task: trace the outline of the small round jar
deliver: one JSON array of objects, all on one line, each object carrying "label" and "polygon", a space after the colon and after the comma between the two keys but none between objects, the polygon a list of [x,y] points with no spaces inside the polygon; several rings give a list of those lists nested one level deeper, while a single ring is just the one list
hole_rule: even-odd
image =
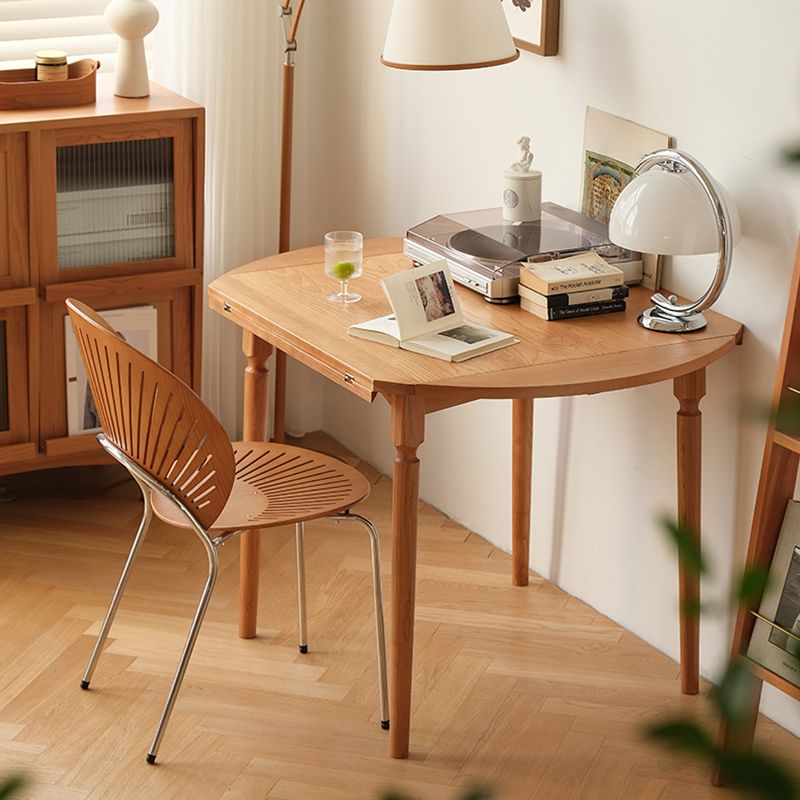
[{"label": "small round jar", "polygon": [[505,170],[504,175],[503,208],[503,219],[512,222],[532,222],[541,219],[541,200],[542,172],[533,170],[524,172]]},{"label": "small round jar", "polygon": [[35,53],[36,71],[36,80],[46,82],[63,81],[68,79],[68,73],[67,56],[66,52],[55,50],[43,50]]}]

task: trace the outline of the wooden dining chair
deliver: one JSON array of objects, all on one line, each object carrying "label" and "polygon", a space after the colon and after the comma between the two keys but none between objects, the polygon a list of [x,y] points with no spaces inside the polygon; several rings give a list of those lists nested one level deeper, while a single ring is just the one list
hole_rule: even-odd
[{"label": "wooden dining chair", "polygon": [[369,495],[369,481],[355,469],[331,457],[289,445],[261,442],[231,442],[220,423],[198,396],[176,376],[125,342],[95,311],[75,299],[66,302],[103,431],[97,438],[104,449],[128,470],[141,489],[144,502],[143,517],[99,633],[80,687],[88,689],[135,559],[154,515],[171,525],[192,530],[201,540],[208,558],[208,575],[146,761],[154,763],[214,588],[218,570],[217,548],[241,532],[296,524],[300,652],[307,652],[307,633],[303,536],[306,521],[322,518],[359,522],[370,535],[382,728],[389,728],[385,644],[378,533],[370,520],[349,510]]}]

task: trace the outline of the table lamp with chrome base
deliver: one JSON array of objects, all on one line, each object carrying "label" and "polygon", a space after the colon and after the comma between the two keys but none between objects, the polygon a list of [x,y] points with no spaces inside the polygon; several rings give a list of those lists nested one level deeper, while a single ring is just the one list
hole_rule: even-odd
[{"label": "table lamp with chrome base", "polygon": [[673,333],[686,333],[704,328],[707,324],[703,312],[718,299],[729,275],[733,248],[740,239],[740,224],[737,210],[727,193],[698,161],[683,151],[664,149],[647,154],[636,168],[636,176],[621,192],[612,210],[609,222],[609,237],[615,244],[634,251],[664,255],[683,255],[719,252],[719,259],[713,280],[704,293],[693,302],[679,303],[674,295],[667,297],[659,293],[652,296],[653,305],[639,317],[639,324],[650,330]]}]

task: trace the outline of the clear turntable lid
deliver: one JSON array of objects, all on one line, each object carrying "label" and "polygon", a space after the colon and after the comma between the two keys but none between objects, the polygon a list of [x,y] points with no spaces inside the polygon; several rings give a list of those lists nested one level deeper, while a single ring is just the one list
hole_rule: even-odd
[{"label": "clear turntable lid", "polygon": [[411,229],[409,233],[454,252],[461,256],[497,266],[524,261],[533,261],[586,250],[602,248],[611,244],[607,234],[607,226],[583,215],[552,203],[543,203],[541,220],[535,222],[513,223],[503,220],[501,208],[470,211],[438,216]]}]

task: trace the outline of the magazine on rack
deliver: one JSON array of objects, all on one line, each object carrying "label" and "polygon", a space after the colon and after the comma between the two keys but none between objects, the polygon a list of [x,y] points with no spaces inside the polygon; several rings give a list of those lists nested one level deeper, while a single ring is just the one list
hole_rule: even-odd
[{"label": "magazine on rack", "polygon": [[415,268],[383,279],[382,285],[394,313],[351,326],[347,331],[350,335],[448,361],[459,362],[518,342],[512,335],[465,321],[459,303],[446,262],[439,261],[420,268]]}]

